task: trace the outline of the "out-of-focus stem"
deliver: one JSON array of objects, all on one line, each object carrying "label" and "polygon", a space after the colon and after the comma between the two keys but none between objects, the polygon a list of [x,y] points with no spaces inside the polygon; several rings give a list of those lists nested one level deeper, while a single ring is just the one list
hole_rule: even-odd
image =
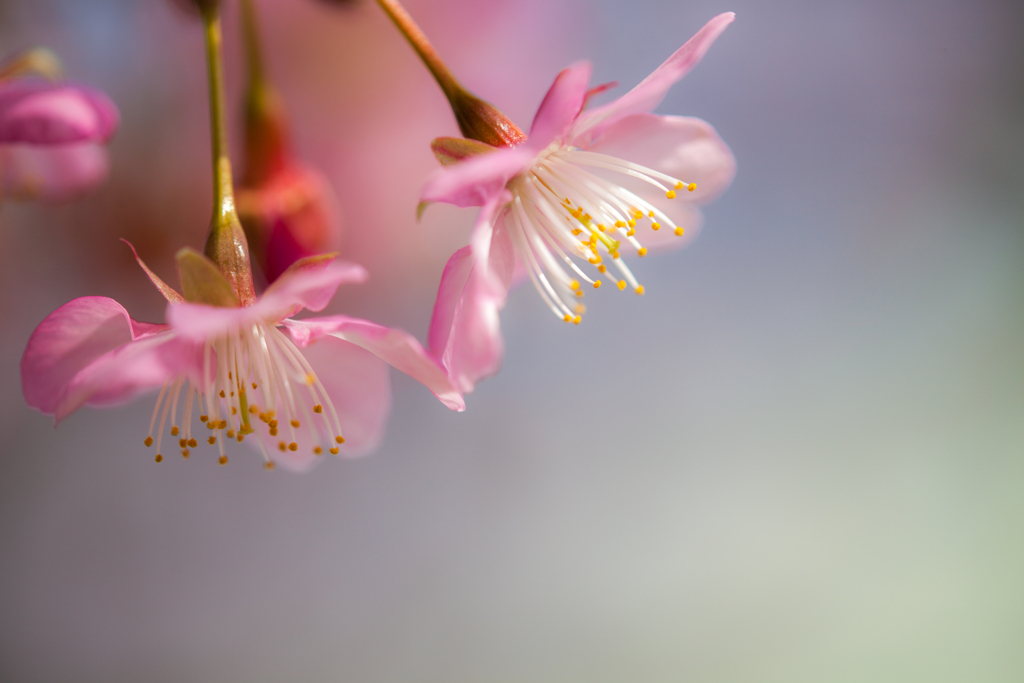
[{"label": "out-of-focus stem", "polygon": [[398,0],[376,0],[381,7],[385,11],[408,41],[432,74],[445,94],[450,100],[458,95],[462,87],[448,69],[439,56],[425,35]]}]

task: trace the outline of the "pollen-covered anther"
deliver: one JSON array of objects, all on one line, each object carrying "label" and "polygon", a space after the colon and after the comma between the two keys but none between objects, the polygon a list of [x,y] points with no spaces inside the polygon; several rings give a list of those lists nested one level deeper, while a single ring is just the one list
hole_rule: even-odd
[{"label": "pollen-covered anther", "polygon": [[270,428],[269,433],[269,435],[273,437],[278,435],[278,429],[276,428]]},{"label": "pollen-covered anther", "polygon": [[660,224],[656,222],[652,222],[651,226],[652,230],[656,231],[660,230]]},{"label": "pollen-covered anther", "polygon": [[244,439],[244,434],[242,433],[238,433],[236,437],[237,442],[241,443]]},{"label": "pollen-covered anther", "polygon": [[254,390],[258,389],[258,385],[256,382],[252,382],[251,385],[253,390]]},{"label": "pollen-covered anther", "polygon": [[318,456],[322,454],[323,450],[320,446],[314,446],[312,450],[313,453]]},{"label": "pollen-covered anther", "polygon": [[173,436],[177,436],[179,432],[179,427],[177,426],[172,426],[170,433]]},{"label": "pollen-covered anther", "polygon": [[271,460],[269,460],[264,463],[264,469],[267,471],[272,471],[276,468],[276,464]]},{"label": "pollen-covered anther", "polygon": [[273,429],[278,427],[278,422],[276,419],[272,419],[268,421],[268,426]]},{"label": "pollen-covered anther", "polygon": [[228,426],[226,420],[220,420],[217,426],[219,430],[220,429],[224,429]]},{"label": "pollen-covered anther", "polygon": [[214,445],[216,442],[216,437],[214,436],[210,436],[207,440],[210,445]]},{"label": "pollen-covered anther", "polygon": [[291,426],[294,428],[300,428],[301,424],[299,420],[294,420],[294,419],[290,421]]},{"label": "pollen-covered anther", "polygon": [[226,465],[228,462],[228,457],[225,455],[223,455],[219,457],[218,461],[221,466]]},{"label": "pollen-covered anther", "polygon": [[224,390],[220,390],[219,394],[221,398],[226,398],[226,394]]},{"label": "pollen-covered anther", "polygon": [[626,281],[624,280],[619,280],[617,286],[620,291],[625,289],[626,287]]},{"label": "pollen-covered anther", "polygon": [[645,290],[643,286],[642,285],[638,285],[635,290],[638,295],[643,295]]},{"label": "pollen-covered anther", "polygon": [[580,315],[576,315],[573,320],[573,324],[579,325],[581,321],[581,317]]},{"label": "pollen-covered anther", "polygon": [[235,434],[234,430],[227,430],[226,435],[229,438],[234,438]]},{"label": "pollen-covered anther", "polygon": [[569,314],[565,314],[563,318],[564,322],[568,323],[572,322],[572,316]]},{"label": "pollen-covered anther", "polygon": [[570,288],[573,290],[577,290],[580,288],[580,284],[577,280],[573,280],[570,284]]},{"label": "pollen-covered anther", "polygon": [[232,406],[231,409],[231,414],[233,415],[237,415],[237,408],[234,406]]},{"label": "pollen-covered anther", "polygon": [[675,235],[678,236],[683,236],[684,232],[685,232],[683,227],[679,226],[677,226],[674,231]]},{"label": "pollen-covered anther", "polygon": [[162,455],[158,453],[155,457],[155,462],[158,463],[162,462],[163,461],[163,457]]},{"label": "pollen-covered anther", "polygon": [[288,445],[288,449],[291,451],[297,451],[299,445],[295,442],[293,442]]},{"label": "pollen-covered anther", "polygon": [[284,453],[287,449],[287,445],[285,442],[281,441],[278,444],[278,450]]},{"label": "pollen-covered anther", "polygon": [[606,265],[605,267],[602,263],[600,266],[599,264],[597,270],[602,273],[602,274],[606,272]]},{"label": "pollen-covered anther", "polygon": [[192,448],[196,448],[198,446],[198,442],[196,439],[192,438],[188,440],[188,447]]},{"label": "pollen-covered anther", "polygon": [[333,447],[329,449],[329,451],[330,453],[336,455],[338,454],[339,450],[337,447]]},{"label": "pollen-covered anther", "polygon": [[687,190],[691,192],[693,192],[696,188],[696,183],[695,183],[690,182],[687,186]]},{"label": "pollen-covered anther", "polygon": [[147,436],[145,440],[144,439],[144,443],[146,447],[150,447],[153,443],[153,439],[151,436]]},{"label": "pollen-covered anther", "polygon": [[593,286],[595,289],[600,288],[601,284],[601,280],[596,280],[593,284]]},{"label": "pollen-covered anther", "polygon": [[249,413],[254,415],[258,413],[258,409],[256,405],[250,405],[249,409]]},{"label": "pollen-covered anther", "polygon": [[334,441],[338,444],[342,444],[345,442],[345,438],[341,436],[336,436]]},{"label": "pollen-covered anther", "polygon": [[681,181],[677,181],[674,187],[677,190],[682,189],[686,186]]},{"label": "pollen-covered anther", "polygon": [[181,454],[183,458],[184,459],[188,459],[190,455],[190,451],[187,449],[182,449]]},{"label": "pollen-covered anther", "polygon": [[666,192],[666,198],[671,199],[675,198],[676,194],[673,190],[670,190]]},{"label": "pollen-covered anther", "polygon": [[641,257],[647,256],[646,255],[648,251],[646,247],[642,247],[638,250],[638,255]]},{"label": "pollen-covered anther", "polygon": [[315,404],[313,408],[314,413],[321,414],[323,411],[323,406],[319,404]]},{"label": "pollen-covered anther", "polygon": [[188,442],[186,439],[182,438],[183,439],[179,439],[179,448],[184,448],[187,446]]},{"label": "pollen-covered anther", "polygon": [[616,250],[614,250],[610,252],[610,256],[614,259],[616,259],[620,258],[620,253]]},{"label": "pollen-covered anther", "polygon": [[207,415],[200,415],[200,417],[199,418],[202,423],[206,423],[208,420],[209,419]]}]

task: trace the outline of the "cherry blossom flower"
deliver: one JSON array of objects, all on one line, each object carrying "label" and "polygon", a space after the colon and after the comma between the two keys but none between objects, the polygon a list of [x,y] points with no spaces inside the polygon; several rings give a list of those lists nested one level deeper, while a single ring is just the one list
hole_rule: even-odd
[{"label": "cherry blossom flower", "polygon": [[[449,408],[462,411],[465,404],[442,368],[409,334],[341,314],[296,320],[290,317],[302,309],[322,311],[341,283],[361,282],[367,274],[360,266],[336,261],[333,254],[305,259],[294,264],[251,306],[241,306],[231,286],[214,263],[197,252],[185,248],[178,255],[184,297],[138,261],[168,303],[165,325],[135,321],[114,299],[96,296],[77,298],[50,314],[32,333],[20,365],[25,402],[59,421],[83,406],[104,407],[121,404],[155,388],[160,390],[145,440],[146,446],[156,445],[158,463],[163,459],[163,439],[169,434],[176,448],[186,459],[202,440],[217,445],[221,464],[226,463],[225,441],[255,442],[270,469],[276,461],[296,471],[306,469],[324,452],[356,456],[376,448],[382,435],[391,402],[387,367],[388,363],[425,384]],[[192,417],[198,412],[201,426],[196,430]]]},{"label": "cherry blossom flower", "polygon": [[447,202],[461,207],[482,206],[469,246],[452,255],[442,277],[429,334],[431,351],[441,358],[461,391],[470,392],[477,381],[498,371],[503,351],[498,316],[516,271],[526,272],[548,307],[563,321],[578,324],[585,309],[581,301],[585,287],[600,288],[605,280],[613,287],[642,294],[645,290],[624,260],[627,255],[645,256],[650,250],[678,247],[693,239],[703,219],[695,205],[713,199],[729,185],[735,173],[735,157],[709,124],[697,118],[651,114],[671,85],[683,77],[702,57],[735,16],[729,12],[715,17],[641,83],[618,99],[587,111],[587,99],[609,86],[587,89],[592,67],[583,61],[560,72],[541,104],[526,139],[497,147],[475,139],[439,138],[431,146],[444,166],[429,180],[423,192],[420,210],[431,202]]},{"label": "cherry blossom flower", "polygon": [[252,1],[242,2],[249,74],[245,111],[246,133],[246,161],[241,185],[237,189],[237,209],[250,246],[268,281],[272,282],[294,262],[304,257],[337,250],[341,239],[341,214],[333,191],[323,174],[297,161],[291,149],[285,107],[278,93],[266,76],[260,48],[255,11]]},{"label": "cherry blossom flower", "polygon": [[58,82],[60,67],[56,57],[47,50],[35,49],[19,55],[0,67],[0,191],[4,197],[50,201],[62,201],[76,197],[96,187],[107,177],[109,163],[105,146],[118,126],[119,114],[112,102],[102,93],[89,87]]}]

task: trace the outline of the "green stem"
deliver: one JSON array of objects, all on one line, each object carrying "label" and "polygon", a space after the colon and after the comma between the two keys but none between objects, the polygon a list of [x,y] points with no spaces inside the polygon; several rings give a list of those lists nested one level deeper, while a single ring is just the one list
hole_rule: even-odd
[{"label": "green stem", "polygon": [[208,68],[214,186],[214,206],[213,221],[214,225],[226,225],[233,218],[237,221],[233,191],[232,175],[227,142],[224,87],[223,80],[223,62],[221,54],[222,36],[219,13],[217,9],[203,10]]},{"label": "green stem", "polygon": [[265,84],[264,65],[259,37],[259,30],[255,11],[252,0],[242,0],[241,5],[242,22],[247,61],[249,72],[250,88],[261,87]]}]

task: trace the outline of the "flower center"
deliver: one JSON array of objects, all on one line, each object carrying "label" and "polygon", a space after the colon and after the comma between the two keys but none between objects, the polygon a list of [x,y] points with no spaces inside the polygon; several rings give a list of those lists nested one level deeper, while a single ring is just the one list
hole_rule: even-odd
[{"label": "flower center", "polygon": [[[201,413],[199,418],[209,432],[206,443],[218,446],[220,464],[227,464],[224,440],[244,441],[248,435],[257,440],[267,469],[274,469],[273,451],[298,451],[300,441],[318,457],[325,449],[336,455],[344,440],[338,416],[326,390],[294,343],[273,325],[258,323],[207,343],[203,347],[203,381],[197,384],[195,378],[180,376],[166,383],[159,394],[144,445],[153,445],[153,428],[160,414],[156,461],[162,462],[161,444],[168,417],[171,424],[170,435],[178,438],[178,447],[186,460],[199,442],[192,434],[192,412],[197,408]],[[180,427],[177,412],[183,397],[184,402]],[[255,420],[265,424],[261,429]]]},{"label": "flower center", "polygon": [[[574,259],[585,260],[620,290],[630,287],[639,295],[645,292],[619,254],[622,241],[627,241],[642,258],[648,251],[635,236],[638,223],[649,219],[651,229],[657,231],[664,225],[673,226],[674,235],[682,236],[685,232],[657,207],[627,188],[592,171],[598,169],[635,178],[656,187],[672,200],[680,190],[694,191],[696,186],[660,172],[610,156],[554,144],[539,156],[530,170],[514,178],[508,186],[513,198],[507,210],[510,217],[510,233],[536,288],[553,312],[567,322],[579,323],[585,310],[581,280],[598,289],[603,281],[589,277]],[[603,262],[609,256],[622,278],[616,278]]]}]

